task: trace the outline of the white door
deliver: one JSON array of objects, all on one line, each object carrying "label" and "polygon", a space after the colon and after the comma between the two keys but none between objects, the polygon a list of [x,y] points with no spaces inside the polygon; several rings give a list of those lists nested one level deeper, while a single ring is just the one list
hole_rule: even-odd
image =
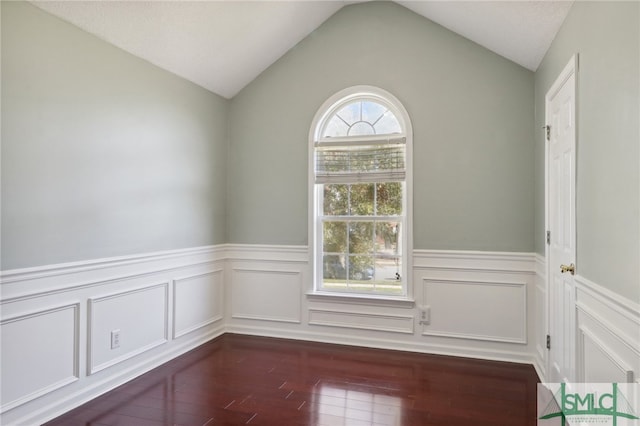
[{"label": "white door", "polygon": [[575,380],[575,304],[574,278],[576,258],[575,193],[576,172],[575,168],[576,148],[575,98],[576,76],[576,59],[574,56],[546,95],[547,151],[547,211],[548,247],[547,254],[548,278],[547,282],[550,343],[547,374],[547,382],[571,382]]}]

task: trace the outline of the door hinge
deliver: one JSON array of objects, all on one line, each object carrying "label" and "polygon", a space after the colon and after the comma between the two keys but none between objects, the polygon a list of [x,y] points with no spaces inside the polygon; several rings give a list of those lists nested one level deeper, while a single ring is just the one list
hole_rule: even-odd
[{"label": "door hinge", "polygon": [[549,230],[547,231],[546,232],[546,244],[549,245],[550,245],[551,239],[551,234]]},{"label": "door hinge", "polygon": [[550,141],[551,131],[551,127],[550,125],[546,125],[542,127],[546,130],[546,140],[549,141]]},{"label": "door hinge", "polygon": [[550,335],[546,335],[546,347],[549,351],[551,348],[551,342]]}]

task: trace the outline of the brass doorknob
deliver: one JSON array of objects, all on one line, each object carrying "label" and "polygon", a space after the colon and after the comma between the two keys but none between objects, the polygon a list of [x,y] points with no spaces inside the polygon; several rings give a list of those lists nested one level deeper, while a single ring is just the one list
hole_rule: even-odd
[{"label": "brass doorknob", "polygon": [[575,266],[572,262],[570,265],[563,265],[565,264],[560,265],[560,269],[561,273],[570,272],[571,276],[575,274]]}]

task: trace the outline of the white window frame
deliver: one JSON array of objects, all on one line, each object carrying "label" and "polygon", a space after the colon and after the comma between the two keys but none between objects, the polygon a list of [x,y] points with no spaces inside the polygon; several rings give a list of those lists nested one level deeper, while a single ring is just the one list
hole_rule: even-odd
[{"label": "white window frame", "polygon": [[[413,241],[412,237],[413,223],[413,176],[412,171],[413,147],[413,133],[411,121],[408,113],[400,101],[393,95],[385,90],[372,86],[360,85],[341,90],[326,100],[317,111],[311,123],[309,135],[309,232],[308,239],[310,247],[310,263],[313,277],[308,294],[310,297],[356,299],[384,301],[413,302],[412,265]],[[403,130],[402,134],[379,136],[384,139],[405,137],[406,151],[404,191],[404,225],[402,231],[402,267],[401,276],[403,277],[404,291],[402,295],[388,295],[376,293],[364,293],[334,291],[322,289],[323,272],[322,249],[322,229],[319,225],[319,217],[318,192],[321,185],[316,184],[315,167],[315,152],[316,142],[320,141],[322,132],[327,122],[340,108],[359,99],[370,100],[385,106],[394,114]],[[342,138],[331,138],[337,142],[342,142]],[[369,136],[368,140],[377,138]]]}]

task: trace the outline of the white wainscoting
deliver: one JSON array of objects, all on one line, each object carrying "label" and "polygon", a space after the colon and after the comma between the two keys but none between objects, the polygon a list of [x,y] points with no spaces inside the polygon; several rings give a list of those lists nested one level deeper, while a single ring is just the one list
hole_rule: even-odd
[{"label": "white wainscoting", "polygon": [[[1,351],[2,391],[0,425],[40,424],[224,333],[224,246],[196,248],[40,267],[2,272],[0,283],[1,305],[0,331],[2,340]],[[120,347],[111,349],[111,333],[120,330]]]},{"label": "white wainscoting", "polygon": [[218,269],[213,271],[174,279],[173,284],[174,293],[173,326],[173,338],[176,339],[196,330],[214,323],[223,319],[224,309],[224,269]]},{"label": "white wainscoting", "polygon": [[[533,364],[544,381],[546,318],[546,267],[542,256],[526,253],[509,253],[414,250],[410,298],[403,301],[313,295],[309,249],[305,246],[223,245],[1,272],[2,391],[0,424],[40,424],[161,364],[225,332],[229,332],[527,363]],[[577,379],[597,381],[628,380],[640,382],[640,307],[581,277],[576,277]],[[113,330],[121,330],[121,348],[111,349],[110,335]]]},{"label": "white wainscoting", "polygon": [[640,305],[611,292],[605,288],[580,276],[575,276],[576,285],[577,363],[577,381],[594,382],[640,382]]},{"label": "white wainscoting", "polygon": [[426,312],[426,321],[421,322],[420,333],[423,339],[428,339],[429,347],[432,341],[436,352],[446,348],[445,353],[457,352],[461,355],[520,362],[533,363],[534,343],[530,338],[535,330],[533,319],[534,313],[535,257],[533,253],[415,250],[413,263],[415,291],[418,309]]},{"label": "white wainscoting", "polygon": [[[152,349],[167,342],[168,310],[168,283],[159,284],[89,299],[88,356],[88,374],[90,375]],[[116,331],[120,334],[120,345],[116,348],[111,348],[111,333]]]},{"label": "white wainscoting", "polygon": [[295,323],[301,323],[301,299],[303,284],[301,271],[279,269],[237,268],[233,267],[231,271],[231,285],[232,297],[231,314],[232,318],[248,319],[252,320]]},{"label": "white wainscoting", "polygon": [[43,310],[5,319],[0,322],[1,337],[2,385],[0,413],[29,402],[79,379],[79,351],[78,321],[79,304],[74,304]]},{"label": "white wainscoting", "polygon": [[372,313],[340,310],[332,309],[323,309],[311,308],[309,311],[309,324],[314,325],[347,328],[354,329],[380,331],[394,333],[413,334],[415,320],[412,315],[388,315]]},{"label": "white wainscoting", "polygon": [[[532,331],[534,271],[534,255],[529,253],[494,253],[415,250],[413,258],[413,269],[409,301],[366,299],[313,294],[310,254],[306,246],[270,246],[228,245],[227,286],[231,291],[230,312],[225,329],[230,332],[364,346],[532,363],[534,350],[528,338]],[[430,324],[421,324],[421,311],[427,304],[430,308]]]},{"label": "white wainscoting", "polygon": [[527,290],[525,282],[507,282],[468,280],[436,279],[423,278],[423,305],[429,313],[422,335],[437,336],[490,341],[527,344]]}]

